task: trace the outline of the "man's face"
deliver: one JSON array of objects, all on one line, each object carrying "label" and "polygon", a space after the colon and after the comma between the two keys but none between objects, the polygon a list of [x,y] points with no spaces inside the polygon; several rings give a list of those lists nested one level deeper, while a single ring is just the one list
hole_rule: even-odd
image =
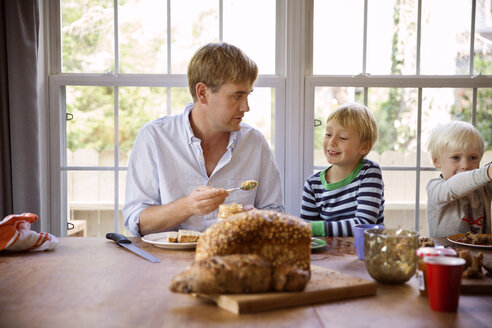
[{"label": "man's face", "polygon": [[207,89],[207,116],[211,127],[218,131],[223,131],[230,132],[240,130],[240,123],[245,113],[249,111],[248,98],[249,95],[252,91],[252,86],[249,82],[237,83],[239,84],[230,83],[226,83],[221,86],[217,92],[212,93],[211,89]]},{"label": "man's face", "polygon": [[479,168],[481,157],[482,157],[480,149],[478,146],[473,146],[462,150],[452,151],[446,149],[441,153],[441,158],[437,158],[433,159],[434,164],[436,168],[440,169],[443,178],[445,181],[457,173],[471,170]]}]

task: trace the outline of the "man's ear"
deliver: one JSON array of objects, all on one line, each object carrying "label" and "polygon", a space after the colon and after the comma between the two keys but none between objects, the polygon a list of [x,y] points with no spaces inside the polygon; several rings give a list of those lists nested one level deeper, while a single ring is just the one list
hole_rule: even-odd
[{"label": "man's ear", "polygon": [[209,88],[202,82],[198,82],[195,86],[195,90],[197,97],[198,102],[202,104],[207,104],[208,100],[207,97]]}]

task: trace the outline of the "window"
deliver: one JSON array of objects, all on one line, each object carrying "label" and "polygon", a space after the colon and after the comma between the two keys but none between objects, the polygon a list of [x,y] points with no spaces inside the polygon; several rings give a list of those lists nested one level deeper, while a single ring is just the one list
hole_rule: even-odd
[{"label": "window", "polygon": [[469,121],[477,126],[487,141],[483,164],[492,160],[492,76],[492,16],[490,0],[458,0],[451,3],[443,0],[310,0],[304,1],[282,0],[113,0],[52,0],[44,3],[50,26],[50,127],[47,133],[50,145],[50,204],[51,232],[58,235],[73,234],[67,227],[67,221],[74,225],[85,224],[86,236],[101,236],[110,231],[125,232],[120,211],[124,202],[127,162],[136,134],[143,124],[159,116],[181,112],[191,98],[187,89],[186,66],[194,50],[207,42],[223,40],[237,45],[258,63],[260,74],[250,101],[251,110],[246,116],[246,121],[262,131],[272,147],[282,178],[287,213],[299,215],[303,183],[310,175],[326,166],[321,144],[327,114],[345,101],[357,101],[366,104],[377,118],[379,129],[378,142],[368,156],[382,165],[385,188],[387,225],[420,230],[422,237],[427,234],[425,211],[427,181],[436,174],[426,150],[428,135],[438,122],[454,119]]},{"label": "window", "polygon": [[490,79],[492,60],[492,49],[490,1],[478,1],[464,0],[450,2],[433,0],[335,1],[315,0],[313,12],[313,75],[306,77],[306,93],[313,96],[306,99],[306,116],[318,122],[313,129],[306,129],[306,149],[312,141],[314,145],[312,157],[306,158],[306,176],[326,167],[322,146],[325,120],[329,113],[345,101],[357,101],[365,104],[375,115],[379,128],[378,140],[368,157],[382,166],[385,185],[385,221],[387,225],[419,230],[423,237],[428,234],[425,213],[427,195],[425,187],[428,180],[436,174],[426,147],[431,130],[439,123],[451,120],[465,120],[476,125],[486,140],[486,152],[481,164],[489,162],[492,158],[491,127]]},{"label": "window", "polygon": [[[181,112],[191,99],[187,86],[186,67],[193,53],[203,44],[220,40],[234,42],[258,63],[260,75],[250,99],[251,109],[244,120],[262,131],[273,149],[283,149],[282,139],[276,138],[275,122],[285,114],[277,109],[276,101],[284,92],[283,79],[274,76],[276,69],[276,1],[198,0],[189,1],[167,0],[90,1],[82,0],[64,0],[51,3],[61,18],[59,32],[60,44],[53,46],[60,57],[50,78],[52,111],[56,128],[49,133],[57,156],[53,159],[53,185],[60,186],[58,193],[52,196],[52,210],[59,219],[54,225],[55,233],[72,235],[78,225],[83,225],[83,236],[104,236],[107,231],[118,231],[126,233],[121,212],[124,203],[127,163],[137,133],[144,124],[161,116]],[[253,14],[259,21],[252,26],[248,21]],[[261,35],[261,42],[255,41],[250,35]],[[261,14],[255,11],[261,5]]]}]

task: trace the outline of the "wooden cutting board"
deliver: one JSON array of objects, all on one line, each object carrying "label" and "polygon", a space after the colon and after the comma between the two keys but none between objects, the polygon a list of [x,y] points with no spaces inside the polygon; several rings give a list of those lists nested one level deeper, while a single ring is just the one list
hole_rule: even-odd
[{"label": "wooden cutting board", "polygon": [[[461,294],[492,294],[492,276],[484,274],[486,273],[485,269],[483,270],[484,276],[482,279],[462,279],[461,286]],[[479,248],[472,249],[471,247],[456,247],[455,250],[462,249],[469,249],[472,255],[477,255],[481,250],[483,254],[482,262],[484,266],[488,268],[492,268],[492,254],[490,253],[484,252]]]},{"label": "wooden cutting board", "polygon": [[482,279],[462,279],[461,286],[461,293],[464,294],[492,294],[492,277],[488,276],[484,276],[484,278]]},{"label": "wooden cutting board", "polygon": [[377,290],[377,283],[373,281],[350,276],[336,271],[311,265],[311,279],[303,292],[291,292],[252,294],[224,294],[218,295],[192,294],[196,297],[211,300],[224,309],[237,314],[258,312],[281,308],[312,304],[337,300],[353,298],[372,295],[375,295]]}]

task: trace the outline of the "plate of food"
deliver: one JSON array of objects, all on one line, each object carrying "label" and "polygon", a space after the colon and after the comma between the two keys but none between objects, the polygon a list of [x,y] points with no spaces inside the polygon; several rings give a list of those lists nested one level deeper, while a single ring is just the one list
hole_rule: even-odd
[{"label": "plate of food", "polygon": [[321,248],[325,246],[327,244],[326,241],[322,240],[323,239],[315,238],[313,237],[311,241],[311,248],[312,250]]},{"label": "plate of food", "polygon": [[142,241],[153,245],[160,248],[171,249],[191,249],[195,248],[202,233],[200,232],[188,230],[181,230],[175,231],[164,232],[146,235],[142,237]]},{"label": "plate of food", "polygon": [[447,237],[447,240],[453,243],[466,246],[482,248],[492,248],[492,234],[477,234],[469,232],[458,234],[452,235]]}]

